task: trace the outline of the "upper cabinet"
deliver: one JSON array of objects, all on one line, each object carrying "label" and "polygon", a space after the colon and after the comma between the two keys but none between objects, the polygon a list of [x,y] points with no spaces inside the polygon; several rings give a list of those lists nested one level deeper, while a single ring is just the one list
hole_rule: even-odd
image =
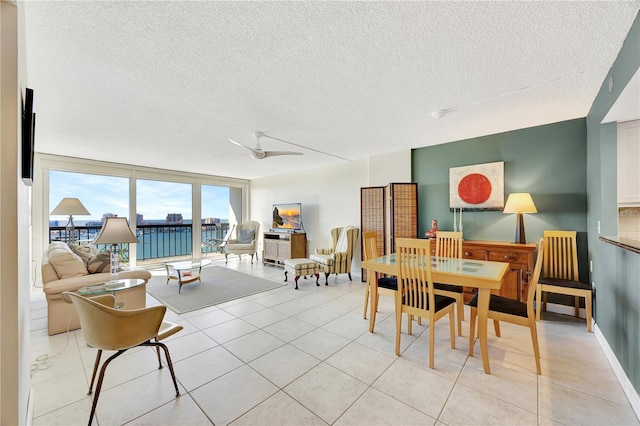
[{"label": "upper cabinet", "polygon": [[617,198],[619,206],[640,206],[640,120],[618,123],[617,148]]}]

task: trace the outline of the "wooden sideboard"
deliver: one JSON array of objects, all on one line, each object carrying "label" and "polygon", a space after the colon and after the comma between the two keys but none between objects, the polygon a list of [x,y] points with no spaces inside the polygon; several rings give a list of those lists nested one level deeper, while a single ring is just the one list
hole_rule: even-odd
[{"label": "wooden sideboard", "polygon": [[263,255],[263,265],[270,264],[280,266],[284,266],[284,261],[288,259],[303,258],[307,258],[307,246],[306,233],[284,233],[264,232],[263,237],[264,248]]},{"label": "wooden sideboard", "polygon": [[[535,243],[521,244],[502,242],[465,240],[463,243],[463,257],[466,259],[473,259],[506,262],[510,263],[509,271],[505,278],[499,294],[505,297],[526,302],[529,285],[529,279],[533,272],[535,261],[534,253],[537,247]],[[466,304],[472,298],[475,293],[475,289],[464,287],[464,297]],[[435,247],[431,250],[435,253]]]}]

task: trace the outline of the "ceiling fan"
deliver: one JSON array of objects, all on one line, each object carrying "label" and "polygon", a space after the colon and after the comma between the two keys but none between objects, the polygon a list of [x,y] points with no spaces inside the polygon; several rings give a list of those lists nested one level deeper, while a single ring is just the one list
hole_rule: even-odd
[{"label": "ceiling fan", "polygon": [[269,137],[260,131],[254,131],[253,134],[256,139],[256,144],[254,148],[251,148],[233,140],[234,139],[228,138],[230,142],[246,149],[250,152],[250,156],[255,159],[263,159],[269,157],[287,155],[304,155],[300,152],[288,151],[266,151],[261,148],[260,142],[260,138],[264,136]]},{"label": "ceiling fan", "polygon": [[230,142],[244,148],[250,152],[250,156],[255,159],[263,159],[269,157],[287,155],[303,155],[303,152],[289,151],[266,151],[261,148],[260,143],[260,137],[266,137],[275,140],[307,150],[334,157],[349,162],[350,160],[328,153],[304,146],[300,145],[264,134],[262,131],[254,131],[253,134],[256,139],[256,144],[254,148],[251,148],[236,141],[230,138],[228,138]]}]

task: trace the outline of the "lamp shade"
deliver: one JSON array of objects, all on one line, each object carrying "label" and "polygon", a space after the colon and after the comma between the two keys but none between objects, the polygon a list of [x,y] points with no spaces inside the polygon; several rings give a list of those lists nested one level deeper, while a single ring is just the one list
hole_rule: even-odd
[{"label": "lamp shade", "polygon": [[94,244],[109,244],[132,243],[137,243],[139,242],[137,238],[130,229],[127,219],[123,217],[107,217],[99,233],[94,240]]},{"label": "lamp shade", "polygon": [[57,206],[51,211],[50,215],[91,215],[88,211],[78,198],[63,198]]},{"label": "lamp shade", "polygon": [[535,205],[530,194],[528,193],[513,193],[508,196],[507,202],[504,207],[503,213],[538,213]]}]

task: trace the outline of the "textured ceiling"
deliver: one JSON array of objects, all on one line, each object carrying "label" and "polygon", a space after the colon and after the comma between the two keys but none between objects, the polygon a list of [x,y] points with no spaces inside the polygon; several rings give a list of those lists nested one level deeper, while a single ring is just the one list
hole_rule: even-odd
[{"label": "textured ceiling", "polygon": [[[305,157],[277,157],[253,161],[245,150],[230,143],[227,138],[254,146],[254,130],[350,160],[581,117],[585,117],[640,8],[639,1],[545,2],[216,2],[26,1],[25,5],[26,47],[28,86],[34,89],[37,118],[36,150],[40,152],[248,179],[313,168],[345,161],[267,139],[260,140],[264,150],[301,150]],[[442,119],[432,118],[433,110],[450,110]]]}]

